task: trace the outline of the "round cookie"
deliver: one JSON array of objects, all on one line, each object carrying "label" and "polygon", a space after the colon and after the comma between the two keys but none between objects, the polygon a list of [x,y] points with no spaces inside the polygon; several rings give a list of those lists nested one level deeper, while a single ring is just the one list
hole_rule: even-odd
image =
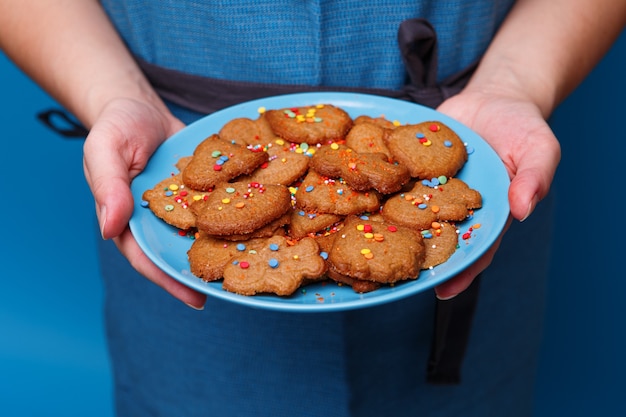
[{"label": "round cookie", "polygon": [[411,179],[408,168],[401,164],[391,163],[383,153],[359,153],[345,145],[335,143],[320,147],[311,159],[310,166],[320,175],[343,180],[353,189],[359,191],[375,190],[383,194],[393,193],[401,189],[403,185]]},{"label": "round cookie", "polygon": [[385,143],[395,159],[408,167],[413,178],[428,179],[440,176],[452,177],[460,170],[467,160],[468,154],[464,144],[455,132],[443,123],[436,121],[430,121],[421,123],[400,126],[390,131],[385,137]]},{"label": "round cookie", "polygon": [[353,278],[388,284],[417,277],[425,259],[425,249],[423,240],[419,232],[405,227],[374,221],[363,220],[355,216],[351,216],[346,219],[344,227],[335,237],[328,259],[337,273]]},{"label": "round cookie", "polygon": [[183,171],[183,180],[186,185],[197,190],[206,191],[223,182],[229,181],[241,175],[249,174],[262,164],[268,160],[269,156],[262,148],[235,144],[221,139],[218,135],[214,134],[200,143],[196,148],[190,161]]},{"label": "round cookie", "polygon": [[342,181],[321,176],[310,169],[295,193],[295,207],[308,212],[323,213],[341,215],[358,214],[364,212],[378,211],[380,207],[380,195],[375,191],[363,192],[355,191]]},{"label": "round cookie", "polygon": [[384,137],[387,133],[388,129],[380,126],[372,122],[357,122],[355,119],[355,124],[346,135],[345,144],[356,151],[362,153],[383,153],[390,161],[394,158],[384,141]]},{"label": "round cookie", "polygon": [[284,215],[291,208],[291,195],[287,187],[271,184],[265,185],[257,183],[236,182],[238,183],[224,183],[217,187],[202,200],[195,203],[191,206],[193,212],[196,216],[196,225],[198,229],[210,235],[220,236],[248,234],[263,227]]},{"label": "round cookie", "polygon": [[299,239],[316,233],[332,226],[344,218],[336,214],[314,213],[307,213],[306,211],[299,209],[293,209],[291,215],[291,220],[289,226],[289,236],[295,239]]},{"label": "round cookie", "polygon": [[265,117],[262,115],[254,120],[247,118],[236,118],[229,121],[222,127],[218,133],[220,138],[229,142],[243,145],[264,146],[272,141],[276,135],[273,132]]},{"label": "round cookie", "polygon": [[471,188],[462,180],[455,178],[451,178],[444,184],[435,184],[425,180],[416,183],[410,191],[399,193],[389,198],[383,205],[381,213],[385,220],[394,223],[419,230],[429,229],[433,222],[452,221],[462,221],[467,217],[471,210],[482,207],[482,198],[479,192]]},{"label": "round cookie", "polygon": [[280,138],[276,138],[267,145],[265,149],[269,156],[268,161],[262,164],[253,172],[248,176],[237,179],[241,181],[254,181],[269,184],[289,185],[304,175],[308,169],[311,156],[308,147],[298,145],[300,144],[289,143]]},{"label": "round cookie", "polygon": [[425,259],[421,269],[428,269],[443,263],[447,261],[457,249],[458,245],[458,231],[454,224],[446,222],[434,222],[429,229],[424,230],[421,232],[425,248]]},{"label": "round cookie", "polygon": [[[185,186],[182,179],[182,174],[179,172],[159,182],[151,189],[145,191],[142,195],[142,199],[147,207],[158,217],[170,225],[183,230],[187,230],[196,226],[196,217],[190,209],[191,204],[199,200],[203,199],[206,194],[204,191],[197,191]],[[183,157],[178,160],[175,167],[180,171],[189,163],[191,157]]]},{"label": "round cookie", "polygon": [[353,125],[353,121],[347,112],[340,108],[329,104],[320,104],[312,106],[288,108],[269,110],[265,112],[265,116],[274,133],[287,141],[297,143],[306,143],[310,145],[333,141],[342,140]]}]

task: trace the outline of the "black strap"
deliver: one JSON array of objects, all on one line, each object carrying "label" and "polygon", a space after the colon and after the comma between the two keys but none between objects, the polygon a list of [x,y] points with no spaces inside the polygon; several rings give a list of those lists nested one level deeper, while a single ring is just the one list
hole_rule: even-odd
[{"label": "black strap", "polygon": [[460,384],[462,364],[469,338],[478,298],[480,283],[479,275],[466,290],[450,300],[437,300],[436,304],[434,333],[427,370],[427,381],[434,384]]},{"label": "black strap", "polygon": [[66,138],[79,138],[83,139],[88,135],[88,130],[84,127],[69,114],[65,111],[60,109],[48,109],[37,114],[38,119],[49,128]]}]

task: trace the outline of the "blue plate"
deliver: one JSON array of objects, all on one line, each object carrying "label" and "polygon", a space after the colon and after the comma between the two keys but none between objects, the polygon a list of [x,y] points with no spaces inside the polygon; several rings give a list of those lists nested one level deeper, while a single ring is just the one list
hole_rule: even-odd
[{"label": "blue plate", "polygon": [[[477,260],[495,241],[505,225],[509,214],[508,195],[509,178],[505,167],[493,149],[477,134],[462,124],[432,109],[412,103],[378,96],[352,93],[301,93],[264,98],[229,107],[199,120],[183,129],[162,144],[153,155],[144,171],[133,180],[131,188],[135,201],[135,209],[130,221],[130,228],[139,245],[150,259],[165,272],[186,285],[206,294],[244,305],[265,309],[298,312],[324,312],[362,308],[394,301],[431,288],[451,278]],[[403,124],[434,120],[441,121],[457,132],[470,150],[469,160],[457,176],[483,195],[483,208],[475,211],[474,216],[459,225],[461,234],[471,232],[471,239],[460,239],[460,246],[448,261],[430,270],[422,271],[418,278],[364,294],[355,293],[349,286],[339,286],[330,282],[310,285],[288,297],[267,295],[243,296],[223,291],[221,282],[205,282],[190,273],[187,253],[192,243],[192,239],[178,234],[178,230],[166,224],[141,205],[143,192],[176,171],[174,166],[180,157],[191,155],[198,144],[212,133],[217,133],[227,121],[240,117],[257,118],[260,106],[269,109],[311,105],[319,103],[329,103],[341,107],[353,117],[364,115],[376,117],[383,115],[390,120],[396,120]]]}]

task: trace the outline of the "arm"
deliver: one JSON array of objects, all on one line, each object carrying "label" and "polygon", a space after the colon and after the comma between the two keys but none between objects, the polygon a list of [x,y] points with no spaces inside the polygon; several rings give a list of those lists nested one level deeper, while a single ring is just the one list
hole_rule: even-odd
[{"label": "arm", "polygon": [[172,279],[161,271],[143,254],[128,229],[128,221],[132,213],[133,201],[129,186],[132,178],[144,168],[150,156],[161,142],[184,125],[174,118],[146,80],[96,0],[0,0],[0,46],[7,55],[43,88],[81,120],[90,130],[84,146],[84,168],[86,178],[95,198],[97,212],[103,238],[112,238],[120,250],[138,271],[190,306],[202,307],[205,297]]},{"label": "arm", "polygon": [[[501,27],[468,85],[461,93],[443,103],[438,109],[463,122],[476,131],[492,145],[507,167],[511,181],[509,196],[512,217],[522,222],[530,215],[539,201],[548,194],[560,157],[560,145],[546,121],[553,110],[584,78],[608,50],[626,24],[626,1],[602,0],[519,0]],[[436,289],[438,296],[445,299],[454,296],[466,288],[477,274],[488,266],[497,249],[497,243],[486,255],[461,274]]]}]

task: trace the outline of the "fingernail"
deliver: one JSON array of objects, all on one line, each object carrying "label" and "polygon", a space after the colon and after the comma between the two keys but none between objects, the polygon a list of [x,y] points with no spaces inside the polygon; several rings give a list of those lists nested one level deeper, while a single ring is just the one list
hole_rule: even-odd
[{"label": "fingernail", "polygon": [[102,206],[99,212],[98,220],[99,220],[100,225],[100,229],[101,235],[103,239],[106,239],[104,234],[105,230],[106,222],[106,206]]},{"label": "fingernail", "polygon": [[445,301],[450,300],[456,297],[459,294],[456,294],[450,295],[446,297],[442,297],[437,294],[436,295],[437,299],[442,300],[440,301]]},{"label": "fingernail", "polygon": [[200,311],[204,310],[204,305],[200,306],[200,307],[192,305],[193,304],[185,303],[187,306],[195,310]]},{"label": "fingernail", "polygon": [[535,207],[537,198],[535,195],[532,200],[531,200],[529,204],[528,209],[525,215],[520,221],[520,222],[524,222],[532,213]]}]

